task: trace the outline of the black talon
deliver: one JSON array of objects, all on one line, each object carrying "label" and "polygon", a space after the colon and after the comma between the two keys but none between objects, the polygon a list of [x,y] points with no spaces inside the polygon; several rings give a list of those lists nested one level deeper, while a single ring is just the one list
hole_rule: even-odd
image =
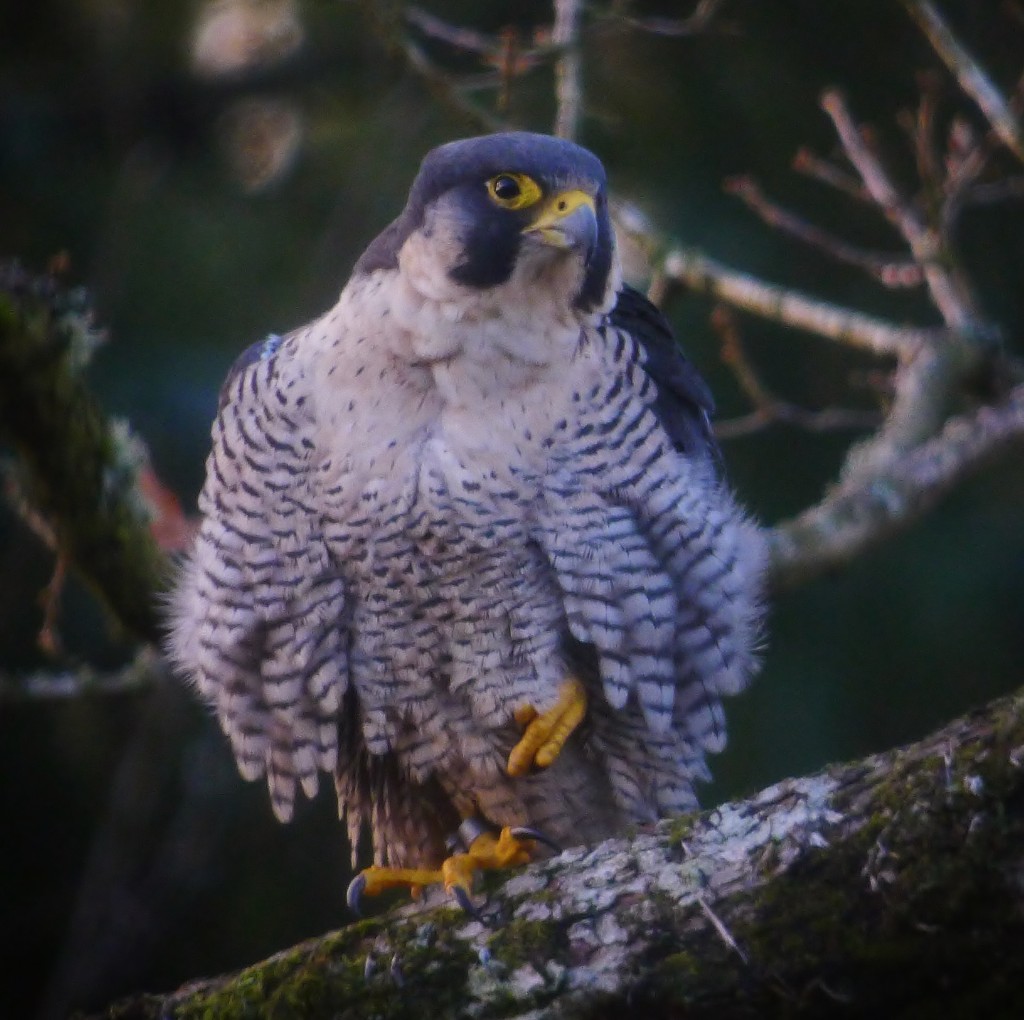
[{"label": "black talon", "polygon": [[459,905],[465,912],[478,921],[483,922],[483,917],[479,908],[474,904],[469,895],[464,888],[458,885],[453,885],[452,891]]},{"label": "black talon", "polygon": [[405,982],[404,975],[401,966],[401,960],[399,955],[395,954],[392,959],[389,972],[392,980],[395,985],[400,988],[404,986]]},{"label": "black talon", "polygon": [[550,848],[553,852],[557,854],[562,852],[562,848],[548,836],[539,830],[529,827],[517,827],[510,829],[511,835],[517,839],[529,839],[540,843]]},{"label": "black talon", "polygon": [[360,907],[360,901],[366,885],[366,878],[362,873],[353,878],[348,887],[346,894],[346,900],[349,910],[357,917],[362,917],[362,913]]}]

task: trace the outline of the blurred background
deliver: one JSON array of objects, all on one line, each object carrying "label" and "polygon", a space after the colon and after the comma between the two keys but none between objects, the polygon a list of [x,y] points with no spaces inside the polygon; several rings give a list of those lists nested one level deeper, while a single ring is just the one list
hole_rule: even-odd
[{"label": "blurred background", "polygon": [[[549,2],[428,0],[429,13],[504,42],[489,55],[404,20],[401,3],[210,0],[158,5],[135,0],[41,0],[0,8],[0,254],[40,271],[58,258],[70,282],[88,285],[109,338],[88,371],[90,383],[110,413],[128,420],[150,449],[154,470],[191,514],[200,484],[219,384],[237,352],[269,332],[290,329],[331,306],[361,250],[399,211],[421,155],[438,143],[481,129],[408,64],[398,44],[411,38],[434,63],[477,83],[471,102],[518,127],[550,131],[555,110],[549,62],[496,84],[495,56],[511,64],[550,28]],[[136,691],[65,698],[0,696],[0,1017],[62,1017],[136,990],[160,990],[244,964],[347,921],[348,848],[328,789],[287,827],[274,822],[264,786],[241,781],[216,725],[181,683],[167,681]],[[800,145],[831,154],[835,137],[817,102],[824,86],[841,86],[858,118],[873,123],[892,166],[910,181],[914,161],[896,116],[918,102],[918,75],[938,62],[896,0],[788,0],[770,5],[738,0],[724,4],[714,31],[681,37],[641,30],[614,16],[680,17],[692,4],[593,4],[583,53],[586,105],[580,140],[602,156],[617,194],[641,208],[664,232],[740,269],[896,320],[934,324],[935,314],[917,291],[886,291],[768,229],[721,187],[728,175],[752,172],[771,194],[863,245],[894,249],[898,241],[876,213],[793,173],[789,163]],[[1024,466],[1018,456],[975,477],[913,529],[843,571],[781,597],[773,609],[765,670],[753,688],[728,706],[731,737],[705,804],[752,791],[780,778],[914,739],[956,714],[1020,684],[1024,657]],[[52,555],[4,504],[0,520],[0,670],[4,677],[91,666],[113,670],[136,653],[73,580],[63,596],[58,657],[40,651],[40,593],[53,573]],[[725,444],[732,485],[759,518],[772,523],[815,502],[836,473],[855,431],[814,434],[779,425]],[[743,341],[765,382],[805,407],[877,407],[879,363],[811,338],[742,318]],[[1024,317],[1024,203],[971,212],[960,239],[985,307],[1019,355]],[[943,0],[942,9],[1006,90],[1024,67],[1024,27],[1018,4]],[[720,354],[706,299],[683,294],[669,308],[684,347],[711,381],[723,421],[749,410]],[[940,70],[941,109],[977,116]]]}]

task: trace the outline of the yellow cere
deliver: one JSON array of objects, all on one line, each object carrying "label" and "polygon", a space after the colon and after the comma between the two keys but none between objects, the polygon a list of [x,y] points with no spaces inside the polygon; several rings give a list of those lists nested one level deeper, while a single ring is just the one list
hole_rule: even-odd
[{"label": "yellow cere", "polygon": [[513,210],[525,208],[536,204],[543,196],[542,189],[532,177],[522,173],[507,172],[497,175],[487,181],[487,188],[492,200],[502,207]]}]

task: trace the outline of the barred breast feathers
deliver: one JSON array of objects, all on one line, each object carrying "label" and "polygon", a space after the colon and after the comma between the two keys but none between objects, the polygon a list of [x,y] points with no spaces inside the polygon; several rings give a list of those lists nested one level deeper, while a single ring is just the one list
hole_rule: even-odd
[{"label": "barred breast feathers", "polygon": [[296,354],[297,335],[267,345],[261,357],[243,359],[225,386],[199,506],[204,520],[172,601],[169,650],[174,661],[215,709],[245,778],[267,775],[275,813],[284,820],[291,816],[296,783],[311,797],[316,793],[319,769],[333,772],[337,758],[337,714],[348,680],[344,584],[321,535],[310,467],[315,447],[308,379]]}]

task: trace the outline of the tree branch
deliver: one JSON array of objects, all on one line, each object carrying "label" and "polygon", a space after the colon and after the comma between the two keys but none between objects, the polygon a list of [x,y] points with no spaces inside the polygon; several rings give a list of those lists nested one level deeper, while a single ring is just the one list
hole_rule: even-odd
[{"label": "tree branch", "polygon": [[938,435],[896,458],[877,473],[852,473],[816,505],[768,530],[773,587],[785,590],[844,565],[918,519],[946,493],[989,460],[1014,445],[1024,444],[1024,385],[1018,385],[1004,403],[983,407],[971,414],[951,419]]},{"label": "tree branch", "polygon": [[166,662],[152,646],[144,645],[133,660],[121,668],[107,671],[87,665],[79,665],[72,669],[48,671],[40,670],[24,675],[17,675],[0,670],[0,703],[33,700],[60,701],[95,694],[119,694],[147,689],[157,682],[169,680],[170,671]]},{"label": "tree branch", "polygon": [[858,172],[867,191],[881,210],[906,240],[916,263],[920,266],[933,301],[948,326],[967,333],[975,330],[979,317],[965,278],[953,268],[947,239],[922,219],[910,200],[901,194],[884,169],[866,135],[855,123],[841,94],[836,90],[827,90],[822,98],[822,107],[831,118],[846,154]]},{"label": "tree branch", "polygon": [[554,0],[554,23],[552,33],[552,43],[564,49],[555,64],[555,94],[557,110],[553,134],[571,140],[577,137],[583,104],[582,69],[582,54],[579,43],[582,3],[578,0]]},{"label": "tree branch", "polygon": [[816,411],[804,408],[781,399],[765,385],[746,356],[735,315],[723,305],[718,305],[712,313],[711,322],[721,340],[721,358],[732,370],[737,382],[751,403],[753,410],[743,417],[729,420],[716,420],[714,424],[715,435],[720,439],[733,438],[760,430],[770,423],[784,422],[811,431],[819,432],[834,429],[859,429],[876,427],[880,417],[876,412],[828,408]]},{"label": "tree branch", "polygon": [[807,221],[767,198],[756,181],[749,176],[738,176],[728,180],[725,185],[727,192],[739,198],[768,225],[776,228],[823,252],[835,260],[864,270],[885,286],[890,288],[919,286],[923,281],[923,271],[915,261],[889,253],[870,251],[850,243]]},{"label": "tree branch", "polygon": [[195,982],[171,994],[140,996],[109,1007],[105,1018],[295,1016],[422,1017],[426,1002],[435,1017],[610,1017],[832,1015],[840,1003],[855,1015],[893,1015],[912,1002],[916,1015],[1012,1015],[1024,1006],[1024,956],[1015,950],[1024,935],[1024,889],[1019,880],[1024,832],[1024,693],[992,704],[909,747],[776,784],[747,800],[659,824],[651,832],[565,853],[516,873],[488,891],[484,925],[449,907],[408,907],[301,944],[235,975]]},{"label": "tree branch", "polygon": [[928,0],[902,0],[903,5],[927,37],[933,48],[956,79],[963,91],[973,98],[1005,145],[1024,163],[1024,127],[1010,105],[979,64],[953,33],[935,6]]},{"label": "tree branch", "polygon": [[912,353],[948,334],[942,329],[901,326],[873,316],[817,299],[798,291],[764,281],[752,275],[732,269],[694,248],[673,247],[662,262],[665,276],[698,292],[714,297],[740,309],[830,340],[862,348],[881,355]]},{"label": "tree branch", "polygon": [[136,483],[144,453],[125,425],[109,420],[87,389],[78,370],[94,340],[88,314],[51,283],[33,281],[14,267],[0,267],[0,438],[16,447],[26,468],[25,483],[33,510],[49,525],[58,551],[78,570],[124,626],[146,640],[158,640],[159,632],[154,594],[164,586],[168,565],[149,532],[149,511]]}]

